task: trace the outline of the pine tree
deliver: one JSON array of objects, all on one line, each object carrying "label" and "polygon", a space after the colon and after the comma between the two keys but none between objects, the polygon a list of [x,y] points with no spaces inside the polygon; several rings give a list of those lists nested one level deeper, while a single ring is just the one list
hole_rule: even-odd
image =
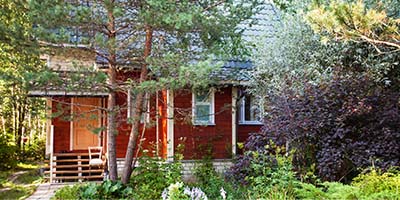
[{"label": "pine tree", "polygon": [[[116,103],[116,96],[119,91],[127,93],[130,89],[136,96],[134,103],[135,107],[131,121],[132,125],[122,178],[123,183],[127,183],[132,173],[134,162],[134,150],[138,144],[137,139],[145,92],[155,92],[161,89],[174,89],[182,87],[197,87],[200,83],[204,85],[208,84],[205,77],[214,69],[207,60],[214,59],[222,59],[224,55],[235,56],[241,56],[247,52],[241,42],[241,33],[238,24],[249,18],[257,11],[256,7],[263,2],[258,0],[246,1],[221,1],[217,0],[205,1],[193,1],[189,0],[175,1],[146,0],[138,1],[119,1],[115,0],[95,1],[88,1],[84,3],[80,1],[44,1],[40,0],[31,2],[32,14],[36,20],[36,30],[41,31],[40,40],[46,40],[46,44],[62,44],[66,38],[54,33],[54,30],[79,30],[82,34],[81,40],[77,43],[85,43],[88,50],[94,52],[106,62],[108,79],[107,87],[109,95],[107,112],[108,122],[108,158],[110,169],[110,180],[117,180],[116,151],[115,141],[116,133],[116,115],[118,111]],[[141,72],[139,78],[132,78],[126,81],[117,80],[117,75],[122,69]],[[45,36],[55,36],[50,38]]]}]

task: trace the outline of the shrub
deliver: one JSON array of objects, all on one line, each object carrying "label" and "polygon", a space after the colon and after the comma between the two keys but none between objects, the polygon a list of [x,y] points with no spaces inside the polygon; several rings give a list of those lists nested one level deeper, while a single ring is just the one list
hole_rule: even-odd
[{"label": "shrub", "polygon": [[[245,189],[240,185],[233,185],[233,183],[225,180],[222,174],[218,174],[213,167],[211,162],[209,165],[208,163],[202,163],[198,164],[195,169],[195,174],[197,182],[193,186],[197,187],[204,191],[210,199],[244,199],[245,195]],[[221,195],[224,194],[225,198]]]},{"label": "shrub", "polygon": [[298,182],[298,183],[295,189],[295,193],[297,198],[302,199],[327,199],[328,196],[325,193],[321,187],[316,187],[315,185],[308,183]]},{"label": "shrub", "polygon": [[352,185],[359,188],[360,192],[360,197],[363,199],[395,199],[400,197],[400,171],[391,170],[385,173],[382,173],[375,169],[372,169],[369,173],[361,174],[357,177],[353,181]]},{"label": "shrub", "polygon": [[228,181],[224,179],[223,175],[216,172],[213,166],[212,160],[212,156],[211,149],[203,158],[203,159],[196,163],[194,171],[195,179],[196,177],[196,183],[192,185],[199,188],[207,194],[210,199],[245,199],[245,189],[240,185],[233,185],[233,183]]},{"label": "shrub", "polygon": [[71,186],[66,186],[56,191],[55,195],[51,198],[54,199],[58,200],[69,199],[79,199],[82,185],[78,184]]},{"label": "shrub", "polygon": [[132,188],[125,186],[119,181],[113,182],[109,180],[106,180],[100,184],[94,183],[89,183],[81,186],[80,193],[79,197],[82,199],[115,199],[128,198],[132,198],[133,192]]},{"label": "shrub", "polygon": [[9,143],[7,138],[4,136],[0,136],[0,160],[3,162],[0,162],[0,170],[4,170],[14,168],[17,166],[18,160],[14,158],[17,158],[17,148],[16,146]]},{"label": "shrub", "polygon": [[132,188],[125,186],[119,181],[114,182],[107,180],[99,184],[95,183],[77,184],[72,186],[68,186],[64,187],[56,192],[53,199],[122,199],[126,198],[131,199],[133,194]]},{"label": "shrub", "polygon": [[351,186],[336,182],[326,182],[318,186],[318,187],[312,184],[300,182],[298,182],[296,189],[296,198],[301,199],[358,199],[359,191],[357,187]]},{"label": "shrub", "polygon": [[44,160],[46,144],[45,146],[45,140],[44,138],[42,139],[38,139],[34,141],[34,143],[25,146],[23,157],[25,161],[37,161]]},{"label": "shrub", "polygon": [[[251,135],[245,145],[246,149],[255,152],[261,150],[272,141],[278,145],[286,145],[295,150],[293,158],[293,165],[302,177],[315,166],[315,173],[323,180],[336,180],[349,181],[358,174],[357,169],[369,167],[373,162],[378,168],[387,169],[391,166],[400,166],[400,126],[399,93],[387,88],[377,85],[364,76],[358,78],[336,78],[325,84],[317,85],[306,84],[304,94],[297,94],[288,89],[284,95],[271,97],[270,111],[262,131]],[[246,167],[255,158],[251,155],[244,155],[238,162],[236,166],[239,173],[238,177],[244,178],[247,174]]]},{"label": "shrub", "polygon": [[296,180],[294,174],[292,170],[291,160],[284,156],[279,155],[279,153],[275,155],[270,154],[267,152],[259,151],[257,152],[251,152],[253,159],[249,166],[250,174],[246,177],[246,181],[248,182],[251,189],[249,193],[254,198],[261,198],[267,196],[274,199],[289,199],[293,198],[294,188]]},{"label": "shrub", "polygon": [[182,167],[180,161],[170,162],[164,162],[166,161],[155,157],[150,157],[145,155],[139,158],[139,167],[136,168],[130,180],[129,185],[134,189],[135,193],[134,195],[136,199],[155,199],[160,198],[161,194],[165,188],[172,184],[177,182],[181,182],[181,173]]},{"label": "shrub", "polygon": [[[245,184],[248,189],[247,194],[251,199],[265,198],[266,197],[274,199],[294,199],[295,186],[297,181],[294,173],[292,170],[291,157],[285,156],[285,148],[276,146],[271,142],[272,145],[267,145],[262,148],[260,148],[256,151],[247,151],[242,159],[239,159],[239,163],[236,163],[235,165],[229,173],[229,177],[240,183]],[[237,173],[241,176],[236,176]],[[241,161],[245,160],[245,162]]]}]

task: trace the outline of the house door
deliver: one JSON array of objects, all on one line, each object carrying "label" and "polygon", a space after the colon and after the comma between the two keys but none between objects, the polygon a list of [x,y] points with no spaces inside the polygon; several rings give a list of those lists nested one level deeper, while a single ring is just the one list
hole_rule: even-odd
[{"label": "house door", "polygon": [[72,110],[74,119],[72,122],[72,130],[71,128],[72,134],[72,150],[87,150],[89,146],[99,146],[100,144],[99,140],[99,136],[93,132],[97,128],[101,127],[101,113],[100,109],[101,103],[101,98],[84,98],[78,97],[80,98],[72,98]]}]

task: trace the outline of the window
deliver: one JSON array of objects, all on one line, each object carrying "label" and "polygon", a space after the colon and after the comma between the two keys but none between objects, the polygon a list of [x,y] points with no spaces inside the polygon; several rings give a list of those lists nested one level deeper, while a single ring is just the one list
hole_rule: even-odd
[{"label": "window", "polygon": [[[150,108],[150,104],[149,97],[148,93],[145,93],[143,101],[141,118],[140,119],[140,123],[144,123],[146,121],[147,124],[150,120],[150,114],[149,116]],[[134,92],[130,90],[128,90],[127,109],[127,114],[128,122],[130,122],[131,124],[132,120],[133,114],[135,107],[136,94],[134,94]]]},{"label": "window", "polygon": [[240,102],[239,122],[242,124],[261,124],[262,116],[262,110],[260,104],[260,102],[254,97],[248,94],[244,94]]},{"label": "window", "polygon": [[214,123],[214,93],[215,92],[211,91],[209,92],[193,93],[192,101],[193,103],[193,123],[196,125],[213,125]]}]

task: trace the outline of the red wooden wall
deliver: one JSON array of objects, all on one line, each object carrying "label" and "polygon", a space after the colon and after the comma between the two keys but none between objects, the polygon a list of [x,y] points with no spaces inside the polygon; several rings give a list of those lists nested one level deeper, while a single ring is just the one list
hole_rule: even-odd
[{"label": "red wooden wall", "polygon": [[70,147],[70,121],[66,120],[71,113],[70,105],[71,101],[71,98],[67,97],[55,97],[53,102],[52,100],[52,113],[59,113],[60,115],[52,119],[52,125],[54,125],[54,152],[57,153],[65,152],[69,151]]},{"label": "red wooden wall", "polygon": [[188,90],[175,91],[174,101],[175,109],[174,142],[175,148],[180,143],[184,144],[184,159],[198,159],[208,154],[208,150],[211,153],[212,157],[216,159],[231,158],[232,130],[232,105],[231,107],[232,100],[231,87],[223,88],[215,92],[215,117],[215,125],[203,126],[194,126],[191,124],[192,100],[192,93]]},{"label": "red wooden wall", "polygon": [[[178,144],[184,144],[184,159],[198,159],[210,154],[216,159],[231,158],[232,140],[232,87],[226,87],[215,91],[215,125],[203,126],[196,126],[192,125],[192,93],[188,90],[174,91],[174,101],[175,107],[174,114],[175,118],[174,131],[174,144],[176,149]],[[156,109],[156,95],[151,96],[150,101],[150,124],[146,129],[143,139],[143,149],[155,150],[156,139],[158,134],[159,142],[159,155],[166,158],[167,152],[167,98],[166,91],[162,91],[158,93],[158,109]],[[64,118],[70,114],[70,109],[71,97],[56,97],[52,107],[53,113],[59,112],[61,107],[64,114],[51,120],[54,127],[54,152],[65,152],[69,151],[70,145],[70,122]],[[129,139],[130,129],[130,125],[126,123],[127,118],[126,113],[127,96],[123,93],[118,93],[117,98],[117,103],[122,109],[118,116],[118,135],[116,139],[117,153],[117,158],[124,158]],[[237,124],[237,142],[244,142],[247,138],[249,133],[260,131],[261,125],[243,125]],[[156,132],[156,115],[159,115],[159,129],[158,133]],[[58,102],[66,102],[57,106]],[[141,136],[143,126],[139,131]]]}]

